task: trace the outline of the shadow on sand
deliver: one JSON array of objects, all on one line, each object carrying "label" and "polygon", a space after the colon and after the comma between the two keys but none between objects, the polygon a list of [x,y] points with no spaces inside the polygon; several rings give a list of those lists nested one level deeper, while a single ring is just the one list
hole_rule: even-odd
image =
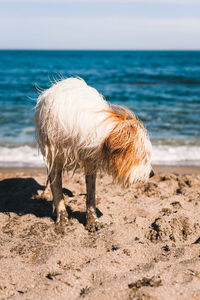
[{"label": "shadow on sand", "polygon": [[[55,222],[56,216],[52,212],[52,202],[43,197],[40,197],[41,192],[45,190],[45,186],[40,185],[35,179],[31,178],[11,178],[0,181],[0,212],[7,213],[13,212],[19,215],[32,214],[38,217],[51,217]],[[86,225],[86,213],[79,211],[73,211],[68,205],[66,208],[70,218],[74,218],[78,220],[80,224]],[[69,197],[73,197],[73,193],[69,190],[63,187],[63,193]],[[97,215],[99,218],[102,214],[97,208]]]}]

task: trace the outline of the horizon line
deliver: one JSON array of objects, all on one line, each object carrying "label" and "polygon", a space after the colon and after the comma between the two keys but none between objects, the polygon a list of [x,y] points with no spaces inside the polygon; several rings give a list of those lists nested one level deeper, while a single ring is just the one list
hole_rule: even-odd
[{"label": "horizon line", "polygon": [[162,49],[119,49],[121,48],[117,49],[94,49],[90,48],[86,49],[69,49],[62,48],[64,49],[48,48],[0,48],[0,51],[200,51],[200,47],[199,49]]}]

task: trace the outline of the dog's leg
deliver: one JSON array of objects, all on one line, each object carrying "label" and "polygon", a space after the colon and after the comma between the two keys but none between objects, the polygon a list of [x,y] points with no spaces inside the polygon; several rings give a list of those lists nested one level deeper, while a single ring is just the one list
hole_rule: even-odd
[{"label": "dog's leg", "polygon": [[[49,195],[51,195],[51,191],[49,183],[49,177],[47,174],[46,186],[45,184],[45,189],[41,191],[38,191],[38,195],[42,198],[46,198],[46,199],[50,200],[51,196]],[[48,173],[48,170],[47,171]]]},{"label": "dog's leg", "polygon": [[54,207],[55,209],[56,207],[57,215],[57,223],[62,226],[66,225],[68,222],[68,216],[65,205],[64,200],[64,198],[62,190],[62,163],[58,162],[55,162],[50,172],[49,179],[50,177],[50,185],[53,197]]},{"label": "dog's leg", "polygon": [[95,192],[96,178],[96,174],[91,174],[93,175],[87,175],[85,176],[86,180],[86,188],[87,192],[86,205],[86,229],[91,232],[95,232],[96,231],[102,227],[102,224],[98,221],[96,213],[96,209]]}]

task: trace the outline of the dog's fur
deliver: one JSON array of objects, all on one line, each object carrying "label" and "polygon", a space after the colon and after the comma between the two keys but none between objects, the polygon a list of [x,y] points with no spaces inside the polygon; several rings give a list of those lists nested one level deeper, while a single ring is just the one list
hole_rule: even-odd
[{"label": "dog's fur", "polygon": [[87,196],[87,226],[89,230],[93,230],[97,227],[95,197],[95,178],[97,170],[100,169],[105,171],[113,176],[114,180],[126,186],[137,181],[144,181],[148,180],[151,170],[151,157],[152,147],[150,141],[142,124],[129,109],[119,106],[109,105],[101,95],[93,88],[89,86],[81,78],[70,78],[56,83],[50,88],[42,93],[38,99],[35,115],[36,127],[36,133],[38,144],[47,164],[49,177],[55,206],[57,211],[57,221],[62,223],[67,220],[67,213],[65,208],[62,190],[62,174],[63,170],[70,171],[80,168],[84,170],[86,178]]}]

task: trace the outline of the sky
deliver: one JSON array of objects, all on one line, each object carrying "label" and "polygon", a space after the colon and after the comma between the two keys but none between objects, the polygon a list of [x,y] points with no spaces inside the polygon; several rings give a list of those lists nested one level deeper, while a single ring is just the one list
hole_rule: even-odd
[{"label": "sky", "polygon": [[200,50],[200,0],[88,0],[5,0],[0,0],[0,49],[85,49],[148,50]]}]

